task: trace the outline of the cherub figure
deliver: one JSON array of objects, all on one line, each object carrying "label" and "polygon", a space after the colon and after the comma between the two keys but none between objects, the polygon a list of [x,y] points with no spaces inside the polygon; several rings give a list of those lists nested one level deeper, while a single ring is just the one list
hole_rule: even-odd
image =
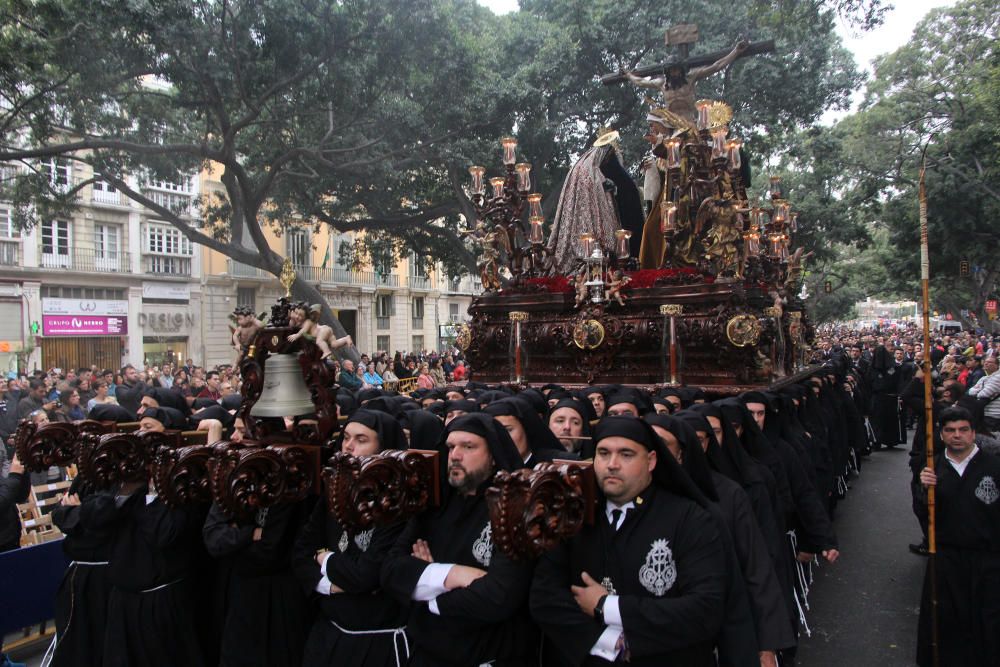
[{"label": "cherub figure", "polygon": [[506,234],[496,229],[490,230],[485,223],[480,223],[472,230],[465,230],[460,234],[470,236],[474,242],[480,246],[480,254],[477,259],[477,267],[479,271],[483,287],[485,291],[499,290],[501,286],[499,275],[500,248],[504,248],[509,257],[511,250],[508,243]]},{"label": "cherub figure", "polygon": [[246,306],[239,306],[233,312],[237,322],[237,326],[234,330],[232,336],[232,344],[236,352],[234,368],[238,369],[242,361],[246,356],[258,333],[265,326],[255,315],[252,309]]},{"label": "cherub figure", "polygon": [[614,299],[621,306],[625,305],[624,297],[621,293],[621,289],[631,281],[630,277],[624,275],[623,270],[616,270],[613,275],[613,279],[608,281],[608,299]]},{"label": "cherub figure", "polygon": [[294,304],[289,314],[289,322],[291,326],[299,326],[299,332],[288,336],[287,340],[292,343],[304,335],[314,339],[321,351],[323,360],[332,355],[334,349],[352,345],[353,341],[350,336],[335,338],[332,328],[326,325],[319,324],[318,320],[321,314],[321,307],[318,303],[310,306],[303,302]]},{"label": "cherub figure", "polygon": [[585,268],[577,273],[574,280],[574,285],[576,293],[574,307],[578,307],[587,300],[588,296],[587,277],[587,272]]}]

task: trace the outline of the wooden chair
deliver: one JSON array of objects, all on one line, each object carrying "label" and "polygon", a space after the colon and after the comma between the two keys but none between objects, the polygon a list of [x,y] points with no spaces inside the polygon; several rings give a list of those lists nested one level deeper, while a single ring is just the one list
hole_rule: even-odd
[{"label": "wooden chair", "polygon": [[71,485],[71,481],[62,481],[46,484],[32,486],[30,494],[30,501],[36,508],[39,516],[45,515],[51,512],[59,504],[64,493],[68,490]]}]

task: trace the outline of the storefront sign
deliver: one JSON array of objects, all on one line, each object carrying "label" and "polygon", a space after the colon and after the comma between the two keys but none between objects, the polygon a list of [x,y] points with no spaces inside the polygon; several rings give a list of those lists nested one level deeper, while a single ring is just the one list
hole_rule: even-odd
[{"label": "storefront sign", "polygon": [[143,292],[143,299],[155,299],[185,301],[189,301],[190,297],[190,288],[188,284],[143,282],[142,286]]},{"label": "storefront sign", "polygon": [[46,315],[78,315],[90,317],[95,316],[118,316],[125,317],[128,313],[128,302],[124,300],[97,300],[54,298],[42,298],[42,312]]},{"label": "storefront sign", "polygon": [[124,335],[128,332],[127,317],[78,315],[43,315],[42,329],[45,336],[92,335]]},{"label": "storefront sign", "polygon": [[139,325],[157,332],[177,332],[182,330],[182,328],[190,328],[194,326],[194,315],[190,313],[175,312],[159,313],[151,313],[141,312],[138,316]]}]

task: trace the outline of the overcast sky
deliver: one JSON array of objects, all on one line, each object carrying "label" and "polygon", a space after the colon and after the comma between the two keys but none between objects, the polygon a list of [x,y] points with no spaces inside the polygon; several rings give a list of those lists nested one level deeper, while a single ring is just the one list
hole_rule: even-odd
[{"label": "overcast sky", "polygon": [[[894,51],[903,45],[909,40],[916,25],[932,8],[955,5],[955,0],[895,0],[896,8],[890,11],[883,25],[873,31],[864,33],[853,31],[841,21],[838,26],[838,31],[845,45],[854,55],[859,66],[869,69],[871,60],[877,56]],[[501,14],[516,10],[518,6],[517,0],[477,0],[481,4],[488,7],[496,13]],[[855,94],[855,101],[861,96]]]}]

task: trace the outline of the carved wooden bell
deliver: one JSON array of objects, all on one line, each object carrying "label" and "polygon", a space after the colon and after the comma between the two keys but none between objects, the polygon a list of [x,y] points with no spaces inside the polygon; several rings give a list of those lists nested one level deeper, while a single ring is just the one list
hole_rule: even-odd
[{"label": "carved wooden bell", "polygon": [[310,392],[305,383],[301,367],[296,354],[275,354],[268,357],[265,362],[263,388],[260,397],[251,409],[250,414],[255,417],[291,417],[315,412],[316,408],[312,400]]}]

